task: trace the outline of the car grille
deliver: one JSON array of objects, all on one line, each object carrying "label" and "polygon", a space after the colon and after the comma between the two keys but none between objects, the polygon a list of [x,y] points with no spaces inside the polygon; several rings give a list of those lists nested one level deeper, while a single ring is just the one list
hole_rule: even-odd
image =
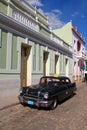
[{"label": "car grille", "polygon": [[38,90],[37,89],[27,88],[23,90],[23,96],[25,100],[30,99],[35,100],[42,99],[44,97],[42,95],[38,95]]},{"label": "car grille", "polygon": [[38,97],[33,97],[25,95],[23,96],[24,100],[28,101],[30,99],[36,101],[38,100]]},{"label": "car grille", "polygon": [[24,97],[27,97],[38,98],[38,96],[33,94],[24,94]]},{"label": "car grille", "polygon": [[24,95],[23,96],[25,100],[32,99],[36,100],[37,98],[38,100],[38,91],[35,89],[29,88],[27,88],[23,90]]}]

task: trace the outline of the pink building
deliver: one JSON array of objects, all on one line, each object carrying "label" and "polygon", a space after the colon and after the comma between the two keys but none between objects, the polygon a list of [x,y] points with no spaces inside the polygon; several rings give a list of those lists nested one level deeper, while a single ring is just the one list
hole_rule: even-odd
[{"label": "pink building", "polygon": [[74,70],[73,75],[73,77],[75,81],[79,81],[78,82],[83,80],[84,78],[85,63],[86,55],[85,46],[85,42],[83,38],[74,26],[72,24],[72,36],[73,50],[73,57],[74,63],[73,70],[74,68],[73,72]]},{"label": "pink building", "polygon": [[[85,46],[85,42],[83,38],[79,32],[78,32],[76,27],[74,26],[73,25],[71,20],[70,22],[69,22],[61,28],[59,29],[56,30],[58,31],[55,31],[57,35],[67,43],[70,45],[71,45],[72,50],[73,54],[73,64],[72,62],[73,66],[73,70],[71,71],[73,71],[73,75],[72,76],[73,80],[78,82],[83,80],[84,76],[85,65],[86,55]],[[72,67],[71,68],[72,70]]]}]

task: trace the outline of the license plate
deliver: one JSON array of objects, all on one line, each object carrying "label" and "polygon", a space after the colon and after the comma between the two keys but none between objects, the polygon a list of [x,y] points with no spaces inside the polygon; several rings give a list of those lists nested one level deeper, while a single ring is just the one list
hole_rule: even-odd
[{"label": "license plate", "polygon": [[29,100],[28,103],[30,105],[34,105],[34,102]]}]

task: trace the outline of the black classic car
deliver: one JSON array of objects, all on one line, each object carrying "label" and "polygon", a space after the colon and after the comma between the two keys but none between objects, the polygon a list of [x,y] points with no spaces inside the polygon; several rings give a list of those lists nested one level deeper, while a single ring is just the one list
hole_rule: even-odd
[{"label": "black classic car", "polygon": [[21,103],[21,104],[36,105],[38,107],[49,107],[51,109],[55,109],[57,106],[58,102],[59,102],[70,96],[72,96],[76,90],[76,83],[71,83],[70,79],[68,77],[62,76],[57,77],[49,76],[44,76],[46,77],[41,77],[39,84],[35,85],[33,85],[25,87],[21,87],[20,92],[19,99]]}]

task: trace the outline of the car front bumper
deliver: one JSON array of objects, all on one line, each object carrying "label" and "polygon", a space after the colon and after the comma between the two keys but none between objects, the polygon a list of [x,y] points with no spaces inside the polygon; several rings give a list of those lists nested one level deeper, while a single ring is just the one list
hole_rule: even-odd
[{"label": "car front bumper", "polygon": [[38,107],[50,107],[53,101],[54,100],[45,100],[47,101],[40,99],[36,99],[29,97],[25,98],[24,96],[18,96],[19,100],[22,104],[34,105]]}]

